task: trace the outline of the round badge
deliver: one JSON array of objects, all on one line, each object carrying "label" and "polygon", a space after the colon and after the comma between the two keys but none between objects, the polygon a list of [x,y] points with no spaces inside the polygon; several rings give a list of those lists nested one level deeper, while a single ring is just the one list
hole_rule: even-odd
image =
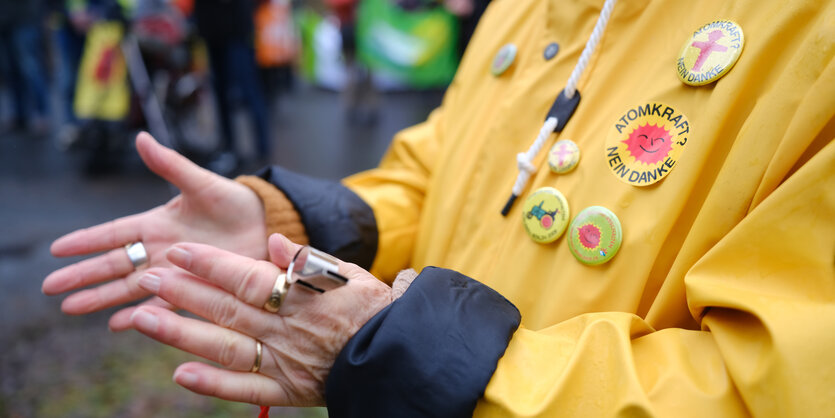
[{"label": "round badge", "polygon": [[494,76],[498,76],[505,72],[513,63],[515,59],[517,50],[516,46],[511,43],[503,46],[497,53],[493,60],[491,67],[491,72]]},{"label": "round badge", "polygon": [[688,141],[691,131],[688,119],[679,109],[662,103],[651,102],[638,105],[629,109],[618,119],[614,122],[606,140],[605,155],[609,169],[620,181],[636,186],[648,186],[665,178],[675,166]]},{"label": "round badge", "polygon": [[528,235],[536,242],[545,244],[555,241],[563,234],[569,221],[569,207],[566,199],[556,188],[545,187],[537,190],[527,198],[522,210],[522,221]]},{"label": "round badge", "polygon": [[592,206],[582,210],[570,224],[568,240],[569,249],[576,259],[585,264],[592,265],[604,264],[615,256],[620,248],[623,237],[621,225],[616,215],[608,209],[598,206]]},{"label": "round badge", "polygon": [[556,42],[551,42],[545,49],[543,53],[545,60],[550,60],[556,56],[559,50],[559,46]]},{"label": "round badge", "polygon": [[580,157],[580,151],[577,145],[572,140],[565,139],[556,142],[548,153],[548,163],[551,170],[556,173],[563,174],[572,171],[576,166]]},{"label": "round badge", "polygon": [[742,29],[738,24],[730,20],[717,20],[706,24],[696,30],[685,43],[677,60],[676,68],[678,76],[684,83],[694,86],[706,85],[717,80],[726,74],[738,60],[744,45],[744,37]]}]

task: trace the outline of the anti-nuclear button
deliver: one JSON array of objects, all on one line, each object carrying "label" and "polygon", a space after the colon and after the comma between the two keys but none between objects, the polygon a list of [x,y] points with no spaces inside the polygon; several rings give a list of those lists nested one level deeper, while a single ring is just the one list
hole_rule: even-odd
[{"label": "anti-nuclear button", "polygon": [[527,233],[534,241],[542,244],[553,242],[561,236],[568,225],[570,213],[566,198],[557,189],[550,187],[545,187],[537,190],[526,199],[522,209],[522,222]]},{"label": "anti-nuclear button", "polygon": [[503,46],[497,53],[492,61],[491,72],[494,76],[498,76],[502,74],[512,65],[515,60],[517,48],[514,44],[510,43]]},{"label": "anti-nuclear button", "polygon": [[543,54],[545,60],[550,60],[556,56],[559,50],[559,46],[557,43],[553,42],[549,44],[548,44],[546,48],[544,49]]},{"label": "anti-nuclear button", "polygon": [[573,141],[566,139],[556,142],[548,153],[548,163],[551,170],[556,173],[561,174],[572,171],[576,166],[580,158],[580,151],[578,146]]},{"label": "anti-nuclear button", "polygon": [[615,214],[606,208],[598,206],[592,206],[582,210],[573,220],[569,229],[568,244],[571,252],[578,261],[590,265],[599,265],[607,262],[615,256],[620,248],[623,238],[623,234],[620,222]]},{"label": "anti-nuclear button", "polygon": [[635,186],[646,187],[661,181],[677,166],[694,130],[686,115],[678,108],[658,102],[643,102],[626,110],[612,124],[602,154],[611,173],[623,182]]},{"label": "anti-nuclear button", "polygon": [[706,24],[697,29],[685,43],[676,62],[676,69],[678,76],[684,83],[694,86],[701,86],[714,82],[728,73],[740,57],[744,44],[744,37],[742,29],[738,24],[730,20],[717,20]]}]

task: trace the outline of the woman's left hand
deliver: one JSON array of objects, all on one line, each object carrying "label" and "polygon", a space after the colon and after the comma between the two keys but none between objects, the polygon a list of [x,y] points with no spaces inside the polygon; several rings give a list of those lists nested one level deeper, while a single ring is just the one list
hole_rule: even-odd
[{"label": "woman's left hand", "polygon": [[[270,237],[269,252],[273,263],[255,260],[202,244],[182,243],[172,246],[167,253],[168,260],[180,268],[151,268],[140,278],[139,285],[174,305],[207,319],[212,323],[181,316],[166,309],[152,306],[141,306],[130,316],[133,326],[147,336],[222,365],[225,369],[197,362],[182,363],[174,373],[174,381],[192,391],[224,399],[263,405],[304,406],[324,405],[325,380],[338,354],[352,336],[373,316],[393,301],[391,288],[357,265],[340,262],[339,272],[350,279],[346,285],[321,294],[293,285],[277,313],[270,313],[262,308],[269,298],[277,276],[285,270],[300,246],[277,234]],[[256,361],[256,341],[263,343],[260,371],[250,372]]]}]

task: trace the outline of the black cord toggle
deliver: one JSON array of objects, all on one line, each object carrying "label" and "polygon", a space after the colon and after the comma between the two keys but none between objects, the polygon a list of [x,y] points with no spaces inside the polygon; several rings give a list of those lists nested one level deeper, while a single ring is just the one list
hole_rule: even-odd
[{"label": "black cord toggle", "polygon": [[546,118],[551,117],[557,117],[557,125],[554,130],[554,132],[561,132],[574,113],[578,105],[581,98],[580,92],[576,89],[574,96],[570,99],[565,96],[565,89],[563,89],[555,100]]}]

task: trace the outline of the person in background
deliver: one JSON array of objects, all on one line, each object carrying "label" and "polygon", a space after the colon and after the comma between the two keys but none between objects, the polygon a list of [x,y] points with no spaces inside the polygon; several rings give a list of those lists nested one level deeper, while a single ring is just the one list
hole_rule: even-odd
[{"label": "person in background", "polygon": [[195,0],[171,0],[172,5],[179,9],[183,16],[189,16],[193,13]]},{"label": "person in background", "polygon": [[490,0],[443,0],[446,8],[453,14],[458,17],[460,26],[459,30],[458,49],[459,59],[461,58],[474,32],[478,22],[489,4]]},{"label": "person in background", "polygon": [[48,77],[45,62],[43,29],[45,8],[40,0],[0,0],[0,54],[2,54],[2,78],[7,80],[7,86],[11,90],[13,102],[13,129],[30,129],[37,135],[46,135],[49,130],[49,94]]},{"label": "person in background", "polygon": [[342,57],[345,65],[346,79],[342,94],[343,103],[347,120],[350,124],[367,125],[373,125],[377,119],[379,98],[373,82],[371,70],[358,58],[357,49],[357,9],[359,5],[359,0],[326,0],[326,4],[336,18],[339,25]]},{"label": "person in background", "polygon": [[74,110],[74,104],[79,67],[83,55],[87,32],[94,19],[88,7],[87,1],[81,0],[51,0],[50,5],[54,21],[54,29],[53,36],[60,58],[57,68],[60,106],[63,112],[62,124],[58,134],[58,146],[62,149],[67,149],[76,142],[79,129],[79,122]]},{"label": "person in background", "polygon": [[212,83],[217,99],[217,108],[222,137],[221,149],[215,159],[208,164],[212,171],[226,175],[233,173],[244,160],[237,151],[237,134],[233,125],[234,104],[239,101],[246,103],[251,117],[255,135],[256,161],[263,162],[268,160],[272,149],[271,145],[266,106],[258,78],[254,48],[254,22],[255,0],[196,0],[194,7],[194,15],[199,33],[207,45]]},{"label": "person in background", "polygon": [[291,0],[259,0],[255,14],[256,46],[256,55],[261,83],[268,98],[267,103],[271,109],[276,109],[279,95],[291,92],[294,82],[293,66],[299,53],[299,41],[293,19],[293,6]]}]

